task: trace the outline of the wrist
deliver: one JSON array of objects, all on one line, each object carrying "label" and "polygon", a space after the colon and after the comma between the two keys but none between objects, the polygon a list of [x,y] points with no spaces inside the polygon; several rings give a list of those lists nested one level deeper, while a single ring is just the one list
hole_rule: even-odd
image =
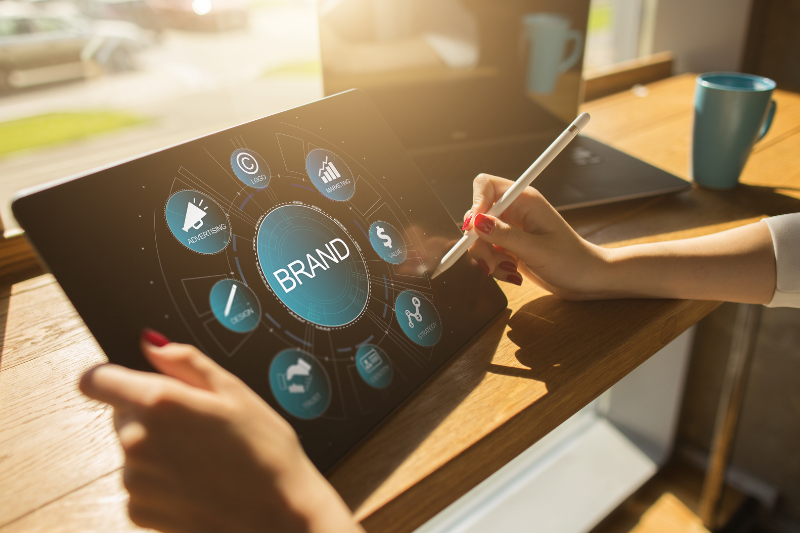
[{"label": "wrist", "polygon": [[607,298],[620,298],[629,297],[634,295],[634,288],[637,281],[627,267],[629,266],[631,258],[629,252],[628,247],[614,248],[606,248],[598,247],[599,251],[600,263],[599,274],[598,278],[599,282],[597,287],[598,297]]}]

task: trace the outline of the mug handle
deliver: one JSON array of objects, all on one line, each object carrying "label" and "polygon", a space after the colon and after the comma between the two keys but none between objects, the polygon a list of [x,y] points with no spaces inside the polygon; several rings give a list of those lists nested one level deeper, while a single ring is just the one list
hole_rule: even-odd
[{"label": "mug handle", "polygon": [[574,41],[574,47],[570,56],[559,65],[559,72],[564,72],[570,69],[578,60],[582,51],[583,43],[583,34],[578,30],[572,29],[567,32],[566,37],[567,43],[571,40]]},{"label": "mug handle", "polygon": [[775,100],[771,100],[770,107],[764,122],[759,133],[757,141],[759,141],[766,135],[770,128],[775,114],[777,105]]}]

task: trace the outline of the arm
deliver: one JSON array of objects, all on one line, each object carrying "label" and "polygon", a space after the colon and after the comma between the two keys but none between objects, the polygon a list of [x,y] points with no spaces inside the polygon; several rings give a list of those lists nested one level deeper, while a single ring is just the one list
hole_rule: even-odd
[{"label": "arm", "polygon": [[163,374],[133,371],[116,365],[101,365],[90,370],[81,378],[80,387],[84,394],[113,406],[115,427],[125,455],[123,482],[130,495],[129,514],[134,524],[167,532],[197,532],[212,531],[245,532],[364,533],[344,503],[306,456],[292,427],[241,381],[191,346],[171,343],[155,332],[145,332],[140,346],[148,361]]},{"label": "arm", "polygon": [[474,182],[474,204],[465,216],[465,229],[474,225],[481,239],[469,250],[472,256],[487,265],[487,271],[504,280],[510,276],[498,265],[512,260],[524,277],[567,299],[590,299],[636,297],[704,299],[766,304],[771,300],[776,286],[776,264],[770,232],[766,224],[757,223],[712,235],[689,239],[608,249],[594,245],[581,238],[537,191],[529,188],[499,219],[482,214],[511,186],[511,181],[481,174]]},{"label": "arm", "polygon": [[711,235],[681,240],[629,246],[607,251],[607,285],[613,297],[646,297],[713,300],[765,304],[771,300],[775,291],[776,279],[775,259],[770,232],[766,224],[754,223]]}]

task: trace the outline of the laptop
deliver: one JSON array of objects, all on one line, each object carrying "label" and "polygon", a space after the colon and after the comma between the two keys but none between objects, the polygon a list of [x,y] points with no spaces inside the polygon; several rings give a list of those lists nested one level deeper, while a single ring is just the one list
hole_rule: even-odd
[{"label": "laptop", "polygon": [[[582,89],[581,72],[590,1],[584,0],[321,0],[318,6],[324,86],[326,95],[357,87],[368,93],[456,221],[472,204],[470,181],[481,172],[516,179],[577,115]],[[560,211],[586,206],[680,191],[691,187],[688,182],[581,134],[537,179],[534,186]]]}]

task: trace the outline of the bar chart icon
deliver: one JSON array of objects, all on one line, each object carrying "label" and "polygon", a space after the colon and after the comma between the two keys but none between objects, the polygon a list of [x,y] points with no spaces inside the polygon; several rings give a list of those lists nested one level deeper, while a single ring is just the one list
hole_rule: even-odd
[{"label": "bar chart icon", "polygon": [[306,157],[306,170],[308,177],[319,192],[328,198],[335,201],[348,201],[354,196],[356,181],[347,163],[333,152],[320,148],[314,148]]},{"label": "bar chart icon", "polygon": [[328,183],[337,179],[341,177],[333,162],[328,160],[328,157],[326,157],[319,171],[319,177],[322,179],[323,183]]}]

